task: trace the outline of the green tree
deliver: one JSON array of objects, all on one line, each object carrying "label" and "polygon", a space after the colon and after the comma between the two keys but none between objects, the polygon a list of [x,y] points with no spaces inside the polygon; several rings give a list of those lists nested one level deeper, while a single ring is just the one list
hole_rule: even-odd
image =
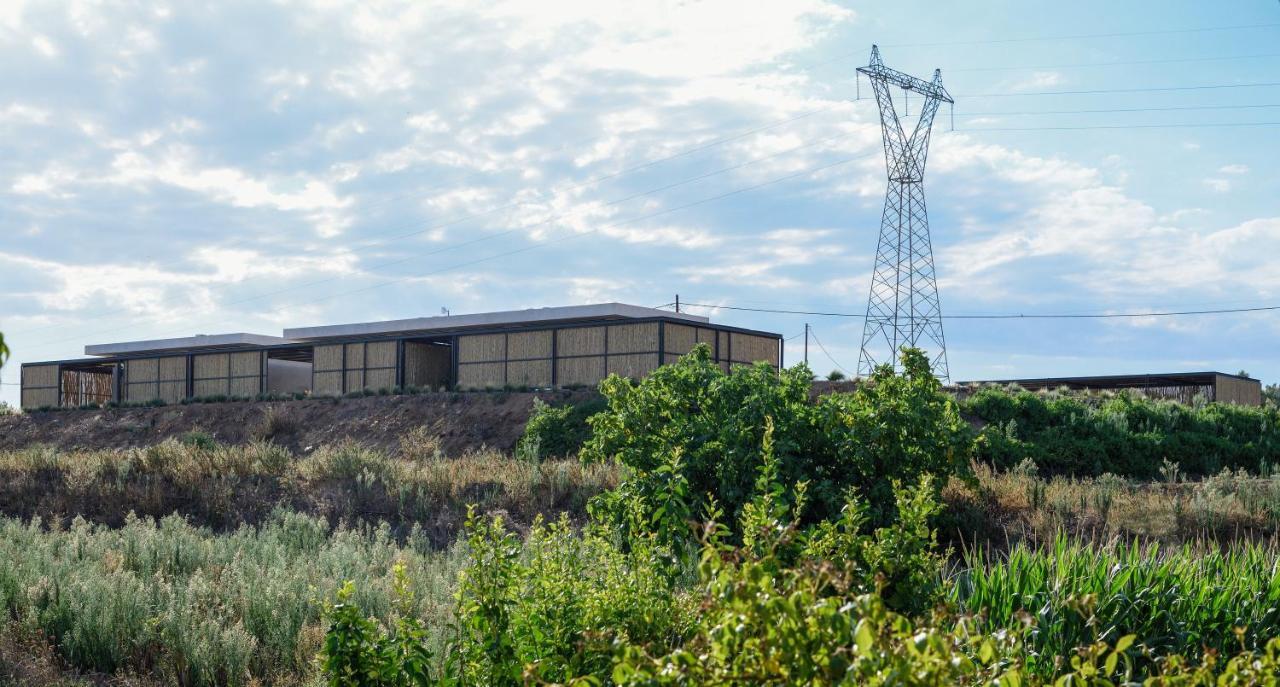
[{"label": "green tree", "polygon": [[[854,392],[822,396],[816,403],[810,400],[811,373],[805,365],[779,371],[766,363],[725,372],[711,358],[710,349],[702,344],[673,365],[665,366],[638,382],[611,375],[600,387],[609,405],[590,420],[594,433],[581,452],[584,461],[616,460],[631,469],[631,475],[612,496],[615,522],[632,525],[677,506],[683,515],[698,510],[692,504],[711,496],[726,512],[728,523],[736,523],[755,489],[763,458],[761,450],[768,421],[772,423],[772,449],[778,460],[778,482],[788,485],[808,482],[810,503],[801,516],[806,523],[825,520],[840,512],[852,487],[868,503],[870,524],[881,525],[894,515],[893,480],[915,485],[925,473],[937,476],[938,489],[948,476],[966,468],[971,436],[952,401],[943,394],[923,352],[905,348],[901,376],[885,365]],[[658,484],[677,485],[695,501],[672,504]]]}]

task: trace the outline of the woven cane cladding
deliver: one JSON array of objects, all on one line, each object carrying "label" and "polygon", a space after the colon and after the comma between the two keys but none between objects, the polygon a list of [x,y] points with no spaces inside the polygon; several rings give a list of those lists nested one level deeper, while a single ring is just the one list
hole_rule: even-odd
[{"label": "woven cane cladding", "polygon": [[608,354],[623,353],[649,353],[658,351],[659,327],[659,322],[608,326]]},{"label": "woven cane cladding", "polygon": [[378,341],[316,346],[313,351],[312,394],[320,396],[331,396],[367,389],[388,389],[396,387],[397,343],[393,341]]},{"label": "woven cane cladding", "polygon": [[197,397],[219,395],[238,397],[254,396],[263,390],[262,369],[265,354],[261,351],[245,351],[243,352],[203,354],[192,356],[193,381],[192,394]]},{"label": "woven cane cladding", "polygon": [[340,370],[336,371],[314,371],[312,381],[312,394],[318,396],[335,396],[343,394],[343,373]]},{"label": "woven cane cladding", "polygon": [[185,356],[172,356],[168,357],[139,359],[125,361],[124,366],[126,383],[124,387],[124,400],[133,401],[147,401],[159,399],[167,403],[180,403],[186,396],[186,366],[187,360]]},{"label": "woven cane cladding", "polygon": [[460,363],[458,367],[458,385],[465,389],[501,388],[506,385],[506,362],[497,362],[495,363]]},{"label": "woven cane cladding", "polygon": [[1258,406],[1262,404],[1260,382],[1256,380],[1243,380],[1223,375],[1217,375],[1213,399],[1219,402],[1246,405]]},{"label": "woven cane cladding", "polygon": [[58,392],[57,388],[23,388],[21,392],[21,406],[25,409],[33,409],[56,406],[58,403]]},{"label": "woven cane cladding", "polygon": [[58,405],[58,386],[57,365],[34,365],[21,368],[21,405],[25,410]]},{"label": "woven cane cladding", "polygon": [[697,343],[706,343],[711,350],[713,360],[716,359],[716,330],[668,323],[664,327],[664,350],[666,354],[664,358],[664,363],[675,363],[679,357],[690,352]]},{"label": "woven cane cladding", "polygon": [[642,354],[608,355],[607,373],[638,379],[654,371],[658,366],[658,357],[656,353]]},{"label": "woven cane cladding", "polygon": [[568,358],[561,358],[556,361],[557,371],[557,383],[562,386],[595,385],[606,376],[605,356],[590,356],[592,357]]},{"label": "woven cane cladding", "polygon": [[550,359],[540,360],[512,361],[507,363],[507,383],[513,386],[547,387],[552,385],[552,363]]},{"label": "woven cane cladding", "polygon": [[[731,354],[729,358],[735,363],[751,363],[763,361],[777,366],[779,362],[779,356],[778,343],[776,339],[745,334],[731,332]],[[726,357],[722,348],[722,357]]]},{"label": "woven cane cladding", "polygon": [[331,345],[315,346],[313,350],[313,370],[316,372],[339,371],[343,368],[343,345]]},{"label": "woven cane cladding", "polygon": [[512,333],[507,335],[507,360],[549,359],[552,355],[552,346],[553,332],[549,330]]},{"label": "woven cane cladding", "polygon": [[506,360],[507,356],[506,342],[507,334],[489,334],[487,335],[471,335],[458,337],[458,363],[494,362]]},{"label": "woven cane cladding", "polygon": [[556,331],[556,339],[557,357],[589,355],[603,355],[605,351],[606,334],[607,328],[600,325],[600,327],[584,327],[564,329]]}]

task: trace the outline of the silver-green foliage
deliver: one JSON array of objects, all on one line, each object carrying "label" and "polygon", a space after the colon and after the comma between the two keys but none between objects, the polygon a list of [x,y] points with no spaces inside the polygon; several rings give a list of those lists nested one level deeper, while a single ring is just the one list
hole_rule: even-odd
[{"label": "silver-green foliage", "polygon": [[44,632],[62,656],[75,668],[111,673],[123,669],[159,673],[173,683],[187,685],[245,684],[252,677],[293,683],[314,672],[313,659],[324,631],[320,600],[330,597],[346,579],[357,583],[353,599],[367,614],[386,619],[393,614],[394,566],[400,562],[417,593],[414,610],[434,627],[444,627],[450,612],[453,582],[466,552],[459,548],[443,553],[429,553],[424,536],[413,535],[406,546],[397,545],[387,528],[330,528],[324,520],[291,513],[278,513],[266,525],[219,536],[172,516],[158,522],[130,517],[123,528],[110,529],[77,520],[66,531],[49,531],[38,521],[0,520],[0,607],[14,618]]}]

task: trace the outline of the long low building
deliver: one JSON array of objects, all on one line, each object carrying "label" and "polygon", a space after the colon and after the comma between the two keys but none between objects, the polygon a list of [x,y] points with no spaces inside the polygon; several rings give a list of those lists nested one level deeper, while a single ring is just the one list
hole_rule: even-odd
[{"label": "long low building", "polygon": [[282,337],[237,333],[85,346],[84,359],[26,363],[21,366],[21,404],[24,409],[159,400],[170,404],[201,397],[252,397],[266,393],[305,393],[318,396],[335,396],[358,391],[413,387],[475,389],[515,387],[543,388],[594,385],[610,374],[639,378],[689,352],[697,343],[707,343],[721,368],[764,361],[778,368],[782,365],[782,342],[779,334],[714,324],[706,317],[617,303],[598,304],[285,329]]},{"label": "long low building", "polygon": [[1253,378],[1217,372],[1182,372],[1176,373],[1088,376],[1018,379],[960,382],[960,386],[989,384],[1014,385],[1031,391],[1064,388],[1078,390],[1134,390],[1147,396],[1190,403],[1198,397],[1208,401],[1255,406],[1262,405],[1261,382]]}]

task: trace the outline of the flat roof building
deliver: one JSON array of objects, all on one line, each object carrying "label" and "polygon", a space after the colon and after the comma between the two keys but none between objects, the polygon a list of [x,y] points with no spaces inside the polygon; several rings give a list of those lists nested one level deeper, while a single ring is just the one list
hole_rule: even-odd
[{"label": "flat roof building", "polygon": [[715,324],[705,317],[617,303],[609,303],[285,329],[281,337],[236,333],[85,346],[91,358],[22,364],[21,405],[25,409],[117,402],[179,401],[204,397],[252,397],[266,393],[304,393],[328,397],[361,391],[412,387],[474,389],[516,387],[540,388],[594,385],[610,374],[639,378],[689,352],[697,343],[707,343],[721,368],[763,361],[780,368],[782,364],[781,335]]},{"label": "flat roof building", "polygon": [[1012,384],[1031,391],[1064,388],[1079,390],[1114,390],[1131,389],[1150,397],[1170,399],[1190,404],[1197,396],[1209,401],[1256,406],[1262,405],[1261,382],[1254,378],[1217,372],[1181,372],[1174,373],[1039,378],[961,382],[959,385]]}]

